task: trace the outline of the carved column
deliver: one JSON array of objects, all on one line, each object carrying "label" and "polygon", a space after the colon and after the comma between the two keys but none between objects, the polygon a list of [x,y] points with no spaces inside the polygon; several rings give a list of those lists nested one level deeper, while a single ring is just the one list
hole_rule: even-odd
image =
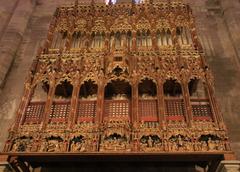
[{"label": "carved column", "polygon": [[75,123],[77,114],[77,110],[78,106],[79,98],[80,84],[80,79],[79,77],[80,75],[78,70],[75,75],[73,85],[73,89],[71,101],[71,107],[68,120],[68,129],[71,129]]},{"label": "carved column", "polygon": [[68,52],[71,48],[73,37],[73,29],[72,27],[68,33],[66,42],[65,47],[65,48]]},{"label": "carved column", "polygon": [[220,115],[220,111],[216,102],[216,98],[214,96],[214,91],[212,78],[210,73],[208,72],[207,71],[206,77],[207,77],[206,81],[208,94],[209,95],[210,103],[212,108],[213,118],[215,121],[216,122],[219,124],[219,128],[220,127],[222,126],[223,128],[223,118],[221,114]]},{"label": "carved column", "polygon": [[128,49],[127,44],[127,35],[124,33],[122,33],[123,45],[124,50],[127,51],[127,47]]},{"label": "carved column", "polygon": [[137,37],[135,30],[132,34],[132,51],[136,51],[136,47],[137,49],[136,44],[136,35]]},{"label": "carved column", "polygon": [[137,80],[134,80],[132,84],[132,98],[131,107],[132,105],[131,110],[131,120],[133,124],[137,122],[139,122],[140,119],[138,115],[138,84]]},{"label": "carved column", "polygon": [[46,41],[45,40],[44,46],[45,50],[47,50],[52,47],[53,40],[55,28],[56,22],[57,21],[55,17],[50,24],[49,29],[49,30]]},{"label": "carved column", "polygon": [[156,32],[154,31],[151,32],[152,46],[153,50],[158,50],[157,41]]},{"label": "carved column", "polygon": [[240,161],[234,160],[223,160],[218,167],[216,172],[239,172],[240,170]]},{"label": "carved column", "polygon": [[189,126],[191,126],[193,118],[192,113],[192,109],[191,105],[189,92],[188,88],[188,84],[187,80],[183,80],[182,83],[182,91],[183,95],[184,103],[186,109],[185,111],[186,113],[185,118],[186,116],[186,121]]},{"label": "carved column", "polygon": [[41,129],[44,130],[46,127],[48,123],[49,119],[49,115],[51,111],[52,101],[53,103],[53,98],[55,93],[56,83],[55,75],[55,71],[54,71],[50,74],[49,83],[50,81],[48,96],[47,95],[47,100],[45,106],[43,118]]},{"label": "carved column", "polygon": [[109,49],[110,45],[110,34],[108,33],[106,33],[105,38],[104,45],[104,49],[107,51],[109,51],[110,47]]},{"label": "carved column", "polygon": [[171,32],[172,42],[173,46],[176,46],[178,43],[176,32],[176,30],[175,26],[171,28]]},{"label": "carved column", "polygon": [[195,17],[192,16],[190,20],[190,22],[189,27],[192,41],[195,48],[195,49],[199,49],[197,50],[202,51],[202,47],[198,38],[197,33],[195,26],[195,23],[193,19]]},{"label": "carved column", "polygon": [[98,89],[97,98],[97,105],[96,120],[95,118],[96,123],[101,124],[103,120],[104,110],[104,97],[105,87],[103,75],[100,79],[99,77]]},{"label": "carved column", "polygon": [[158,107],[158,113],[159,123],[162,128],[164,126],[162,125],[166,123],[165,115],[165,111],[164,98],[163,83],[162,80],[158,80],[157,83],[157,97],[158,105],[157,103]]},{"label": "carved column", "polygon": [[20,104],[17,112],[17,116],[14,124],[14,130],[15,130],[23,123],[25,116],[25,112],[29,102],[31,98],[31,94],[32,92],[31,87],[32,73],[30,72],[27,77],[25,84],[24,90],[24,94],[21,100],[21,103]]}]

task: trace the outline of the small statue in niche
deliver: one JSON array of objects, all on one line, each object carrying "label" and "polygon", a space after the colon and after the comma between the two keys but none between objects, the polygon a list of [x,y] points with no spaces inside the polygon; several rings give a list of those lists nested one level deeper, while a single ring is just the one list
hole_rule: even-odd
[{"label": "small statue in niche", "polygon": [[40,146],[40,147],[39,151],[42,152],[46,152],[48,148],[48,143],[44,138],[44,140]]},{"label": "small statue in niche", "polygon": [[19,141],[15,141],[12,147],[12,152],[18,152],[19,150],[20,142]]},{"label": "small statue in niche", "polygon": [[148,145],[148,147],[153,147],[153,141],[151,137],[152,136],[149,136],[147,141]]},{"label": "small statue in niche", "polygon": [[209,137],[207,142],[208,146],[208,147],[210,151],[215,150],[216,147],[215,142],[210,138],[212,137]]},{"label": "small statue in niche", "polygon": [[208,151],[208,146],[206,141],[201,141],[201,150],[204,151]]}]

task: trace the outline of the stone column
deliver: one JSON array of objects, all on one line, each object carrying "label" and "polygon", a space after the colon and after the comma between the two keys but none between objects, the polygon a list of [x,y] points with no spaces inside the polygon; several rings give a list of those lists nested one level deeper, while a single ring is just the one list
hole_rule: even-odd
[{"label": "stone column", "polygon": [[239,172],[240,170],[240,161],[234,160],[223,160],[219,165],[216,172]]},{"label": "stone column", "polygon": [[238,19],[239,18],[238,11],[240,10],[239,5],[239,1],[237,0],[221,0],[222,11],[223,17],[224,22],[225,22],[228,33],[238,59],[240,62],[240,46],[239,42],[240,38],[239,31],[240,33],[240,25]]},{"label": "stone column", "polygon": [[12,172],[13,171],[10,165],[7,160],[8,158],[8,156],[6,155],[1,155],[0,158],[0,172]]},{"label": "stone column", "polygon": [[2,37],[0,44],[0,55],[1,53],[0,62],[0,86],[3,87],[4,81],[11,66],[16,56],[17,51],[20,45],[25,31],[29,20],[31,16],[33,9],[35,5],[35,0],[19,0],[18,4],[14,12],[13,16],[12,16],[8,25]]}]

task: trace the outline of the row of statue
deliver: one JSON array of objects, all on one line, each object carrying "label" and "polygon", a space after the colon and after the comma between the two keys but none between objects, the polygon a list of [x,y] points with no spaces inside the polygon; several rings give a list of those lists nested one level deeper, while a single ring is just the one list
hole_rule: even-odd
[{"label": "row of statue", "polygon": [[113,151],[124,152],[178,152],[176,151],[188,152],[201,151],[199,152],[218,151],[230,151],[230,144],[228,140],[220,138],[215,135],[202,135],[198,138],[190,138],[181,134],[173,135],[169,139],[163,138],[156,134],[154,135],[142,135],[141,138],[134,138],[130,139],[130,137],[124,134],[110,133],[110,135],[106,135],[99,138],[95,136],[93,137],[85,137],[81,135],[75,136],[69,140],[63,140],[60,136],[56,137],[52,136],[44,139],[40,141],[35,140],[31,137],[24,137],[18,138],[13,141],[6,144],[5,150],[13,152],[65,152],[106,152]]}]

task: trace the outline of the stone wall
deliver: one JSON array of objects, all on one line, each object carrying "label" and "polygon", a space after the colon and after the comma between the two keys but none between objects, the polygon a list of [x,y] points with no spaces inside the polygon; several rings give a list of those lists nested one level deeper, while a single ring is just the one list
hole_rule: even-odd
[{"label": "stone wall", "polygon": [[[0,81],[1,88],[0,93],[0,149],[2,149],[7,136],[8,129],[14,121],[15,113],[20,101],[23,90],[23,85],[25,77],[39,46],[43,44],[47,34],[49,24],[54,11],[58,5],[73,3],[75,0],[12,0],[10,1],[0,1]],[[216,94],[215,94],[227,125],[232,143],[232,147],[240,159],[240,156],[240,91],[240,26],[240,0],[186,0],[192,6],[196,19],[196,23],[198,27],[198,31],[205,53],[206,51],[207,60],[213,72],[215,78]]]}]

